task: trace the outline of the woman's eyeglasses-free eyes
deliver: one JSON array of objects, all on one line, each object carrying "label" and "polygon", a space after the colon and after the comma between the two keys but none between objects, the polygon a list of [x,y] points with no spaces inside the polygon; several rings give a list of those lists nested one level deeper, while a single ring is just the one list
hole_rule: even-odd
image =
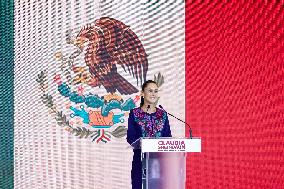
[{"label": "woman's eyeglasses-free eyes", "polygon": [[151,94],[155,93],[153,94],[156,94],[160,91],[158,90],[146,90],[147,93]]}]

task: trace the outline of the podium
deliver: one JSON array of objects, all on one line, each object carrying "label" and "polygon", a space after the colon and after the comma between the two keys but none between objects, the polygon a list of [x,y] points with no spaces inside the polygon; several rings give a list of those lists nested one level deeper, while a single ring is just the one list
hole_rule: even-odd
[{"label": "podium", "polygon": [[201,152],[201,138],[168,138],[164,137],[162,138],[140,138],[130,145],[135,149],[141,149],[142,173],[142,188],[145,189],[185,189],[186,159],[186,153]]}]

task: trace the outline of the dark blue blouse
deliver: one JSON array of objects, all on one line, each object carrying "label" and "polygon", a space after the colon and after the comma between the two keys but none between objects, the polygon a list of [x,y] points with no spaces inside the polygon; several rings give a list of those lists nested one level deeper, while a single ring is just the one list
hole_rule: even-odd
[{"label": "dark blue blouse", "polygon": [[156,112],[150,114],[145,112],[139,107],[134,109],[130,110],[129,118],[128,119],[128,123],[127,140],[129,144],[131,144],[136,140],[141,137],[171,137],[171,132],[167,114],[164,110],[157,108],[156,107]]},{"label": "dark blue blouse", "polygon": [[[134,109],[130,110],[129,119],[128,119],[127,142],[131,144],[141,137],[172,137],[171,132],[167,114],[163,109],[156,108],[156,112],[150,114],[145,112],[139,107]],[[141,154],[141,150],[137,149],[133,150],[134,154],[132,164],[131,178],[132,180],[132,189],[138,189],[142,188],[142,169]]]}]

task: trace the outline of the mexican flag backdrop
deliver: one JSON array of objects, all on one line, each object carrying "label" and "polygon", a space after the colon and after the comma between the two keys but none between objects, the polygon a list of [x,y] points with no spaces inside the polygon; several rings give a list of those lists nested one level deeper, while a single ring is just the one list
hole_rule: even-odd
[{"label": "mexican flag backdrop", "polygon": [[[1,78],[1,103],[0,188],[82,188],[86,189],[103,188],[118,189],[131,187],[130,173],[131,169],[132,151],[126,141],[127,122],[129,110],[139,106],[141,85],[146,79],[158,81],[160,98],[158,103],[171,113],[190,124],[194,137],[202,137],[202,152],[188,154],[186,169],[186,188],[283,188],[284,140],[283,113],[284,43],[283,20],[283,2],[241,2],[237,1],[225,2],[209,1],[116,1],[112,0],[54,1],[27,0],[1,2]],[[188,127],[174,118],[169,117],[173,137],[189,137]]]}]

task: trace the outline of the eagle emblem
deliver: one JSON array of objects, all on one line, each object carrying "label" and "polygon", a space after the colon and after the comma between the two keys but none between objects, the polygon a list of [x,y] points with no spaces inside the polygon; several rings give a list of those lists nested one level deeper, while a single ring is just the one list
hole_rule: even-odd
[{"label": "eagle emblem", "polygon": [[[117,91],[122,95],[127,95],[137,93],[139,90],[117,72],[118,65],[122,67],[125,72],[133,76],[137,82],[137,86],[145,81],[148,69],[148,64],[147,55],[141,42],[136,35],[130,28],[122,22],[112,18],[107,17],[103,17],[98,19],[92,24],[88,24],[82,28],[73,41],[73,44],[80,48],[84,53],[84,61],[88,67],[89,77],[87,84],[93,87],[102,86],[106,89],[107,93],[114,93]],[[73,71],[75,72],[79,68],[73,67]]]}]

